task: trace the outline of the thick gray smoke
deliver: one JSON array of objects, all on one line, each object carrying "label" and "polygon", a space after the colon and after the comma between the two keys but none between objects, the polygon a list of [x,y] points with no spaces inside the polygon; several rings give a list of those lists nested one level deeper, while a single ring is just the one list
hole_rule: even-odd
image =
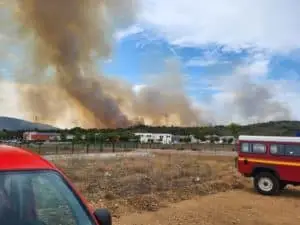
[{"label": "thick gray smoke", "polygon": [[285,120],[290,119],[290,113],[287,107],[280,102],[275,99],[272,93],[271,87],[255,84],[250,81],[249,77],[244,77],[240,82],[234,96],[234,105],[240,116],[246,119],[251,120],[257,121],[276,120]]},{"label": "thick gray smoke", "polygon": [[218,123],[238,122],[243,123],[251,123],[268,121],[273,120],[287,120],[291,119],[291,113],[288,107],[276,98],[276,89],[272,83],[264,82],[259,83],[254,81],[251,72],[246,70],[242,73],[237,69],[232,75],[226,76],[221,76],[214,84],[215,86],[220,88],[223,94],[221,94],[217,97],[212,99],[213,107],[220,112],[214,117],[218,119]]},{"label": "thick gray smoke", "polygon": [[[1,6],[5,13],[9,13],[12,19],[0,25],[0,30],[4,33],[9,29],[11,38],[29,40],[25,49],[27,56],[21,64],[26,64],[26,70],[16,71],[16,80],[33,84],[20,89],[19,93],[24,111],[29,119],[36,118],[39,122],[54,123],[65,116],[67,109],[77,115],[81,126],[88,127],[125,127],[140,122],[158,125],[165,124],[166,117],[172,119],[175,125],[190,125],[199,121],[198,112],[193,109],[180,84],[180,80],[173,82],[180,76],[176,73],[170,80],[161,79],[164,85],[155,83],[140,92],[138,96],[133,92],[131,86],[121,81],[115,81],[107,78],[94,69],[99,59],[105,59],[112,54],[113,34],[116,27],[128,24],[134,19],[137,5],[134,0],[2,0]],[[10,27],[17,27],[13,32]]]}]

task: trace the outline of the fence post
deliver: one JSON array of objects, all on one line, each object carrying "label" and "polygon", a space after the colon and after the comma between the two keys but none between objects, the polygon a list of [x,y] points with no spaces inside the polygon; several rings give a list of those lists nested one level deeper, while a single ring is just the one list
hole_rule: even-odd
[{"label": "fence post", "polygon": [[56,154],[58,154],[58,144],[56,144]]},{"label": "fence post", "polygon": [[89,143],[87,143],[86,148],[86,152],[88,155],[89,151]]},{"label": "fence post", "polygon": [[113,147],[112,151],[115,152],[115,143],[113,141],[112,145],[112,149]]},{"label": "fence post", "polygon": [[103,141],[101,141],[100,144],[100,152],[103,152]]},{"label": "fence post", "polygon": [[72,142],[71,151],[72,154],[74,154],[74,142]]}]

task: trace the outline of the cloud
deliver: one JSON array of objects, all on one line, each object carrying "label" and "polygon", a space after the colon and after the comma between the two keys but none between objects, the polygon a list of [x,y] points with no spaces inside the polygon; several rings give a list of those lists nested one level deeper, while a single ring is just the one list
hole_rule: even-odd
[{"label": "cloud", "polygon": [[253,77],[267,76],[269,72],[270,56],[267,55],[262,53],[252,53],[254,54],[250,55],[242,61],[242,64],[237,66],[236,71],[236,73],[241,74],[245,74],[249,75]]},{"label": "cloud", "polygon": [[203,59],[199,57],[200,58],[196,57],[198,58],[193,58],[188,61],[185,65],[188,67],[196,67],[201,66],[199,67],[213,66],[217,64],[227,64],[231,62],[227,61],[219,61],[216,59]]},{"label": "cloud", "polygon": [[115,33],[115,38],[118,40],[124,39],[130,36],[138,34],[143,32],[143,29],[137,25],[133,25],[125,29],[119,30]]},{"label": "cloud", "polygon": [[171,44],[186,47],[201,47],[208,44],[214,44],[224,46],[229,50],[236,50],[248,48],[261,49],[274,52],[286,52],[300,47],[300,42],[299,38],[300,34],[300,16],[298,12],[300,7],[300,2],[297,0],[267,0],[263,1],[259,0],[213,0],[209,1],[205,0],[188,0],[184,1],[178,0],[166,0],[162,1],[154,0],[145,0],[142,5],[142,9],[138,17],[141,24],[146,27],[155,30]]},{"label": "cloud", "polygon": [[201,54],[199,56],[189,59],[185,64],[185,66],[190,67],[206,67],[218,65],[223,64],[229,64],[230,62],[231,61],[222,58],[222,53],[220,48],[216,47],[212,48],[207,49],[209,50],[202,50]]}]

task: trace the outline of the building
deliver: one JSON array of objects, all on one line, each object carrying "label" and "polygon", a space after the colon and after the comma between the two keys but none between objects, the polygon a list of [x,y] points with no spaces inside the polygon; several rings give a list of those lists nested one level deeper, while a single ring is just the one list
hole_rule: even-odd
[{"label": "building", "polygon": [[75,135],[69,134],[66,135],[66,140],[73,140],[75,137]]},{"label": "building", "polygon": [[198,143],[201,141],[197,139],[192,135],[173,135],[172,140],[173,140],[172,142],[176,144],[184,142],[193,143]]},{"label": "building", "polygon": [[60,134],[58,133],[53,133],[35,132],[24,132],[23,135],[23,140],[26,141],[55,141],[60,140]]},{"label": "building", "polygon": [[173,139],[173,135],[172,134],[162,133],[135,133],[135,136],[138,136],[141,143],[158,143],[167,144],[171,144]]}]

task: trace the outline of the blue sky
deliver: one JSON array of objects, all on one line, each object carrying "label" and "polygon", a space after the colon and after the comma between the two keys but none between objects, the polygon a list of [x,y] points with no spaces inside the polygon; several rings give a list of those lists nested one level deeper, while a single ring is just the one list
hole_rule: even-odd
[{"label": "blue sky", "polygon": [[[182,71],[188,78],[185,83],[186,94],[201,106],[208,105],[208,111],[214,111],[215,104],[220,112],[229,111],[223,107],[228,104],[235,104],[233,99],[223,99],[223,95],[235,95],[234,90],[238,86],[226,87],[233,89],[231,93],[228,89],[222,91],[222,87],[226,81],[222,82],[213,82],[216,80],[229,79],[243,79],[239,74],[251,77],[250,81],[264,88],[273,85],[280,89],[281,92],[291,91],[292,96],[287,99],[277,92],[273,93],[272,87],[269,89],[271,97],[265,100],[267,104],[280,103],[290,112],[288,116],[285,114],[277,119],[298,119],[298,113],[293,111],[296,107],[293,104],[298,96],[298,92],[294,89],[296,82],[299,82],[299,75],[300,69],[297,48],[290,52],[279,52],[275,54],[271,54],[268,50],[251,48],[228,49],[227,45],[209,44],[195,47],[175,45],[162,38],[153,37],[151,42],[144,37],[150,37],[146,30],[138,33],[133,33],[117,41],[110,61],[104,64],[103,69],[108,76],[116,76],[129,82],[133,85],[144,84],[144,75],[159,73],[164,70],[164,60],[168,58],[176,58],[180,63]],[[231,114],[235,114],[232,118],[233,121],[239,118],[241,123],[248,121],[244,114],[240,119],[237,105],[237,109],[227,112],[224,117],[220,117],[216,119],[216,123],[221,122]],[[259,112],[254,112],[257,121],[273,120],[278,118],[270,114],[261,118]],[[219,103],[219,101],[227,101],[226,104]],[[289,89],[290,83],[294,83]],[[218,103],[213,104],[213,100]]]},{"label": "blue sky", "polygon": [[[104,63],[99,61],[99,66],[107,76],[114,76],[129,82],[134,86],[147,85],[146,76],[150,74],[160,74],[165,68],[165,61],[170,58],[174,58],[180,63],[186,93],[192,104],[202,110],[202,116],[214,123],[224,123],[235,122],[244,123],[273,120],[292,119],[300,119],[298,99],[300,95],[299,81],[300,65],[300,0],[226,0],[184,0],[138,0],[138,5],[130,13],[130,22],[115,31],[115,41],[110,60]],[[15,67],[14,54],[0,62],[1,74],[9,76],[10,71]],[[6,111],[0,110],[0,114],[7,114],[10,110],[8,106]],[[14,52],[2,46],[5,51]]]},{"label": "blue sky", "polygon": [[297,102],[300,95],[299,83],[300,61],[300,20],[298,12],[300,8],[300,2],[296,0],[268,0],[264,1],[254,0],[230,0],[226,1],[218,0],[207,1],[203,0],[196,1],[190,0],[183,1],[177,0],[142,0],[137,11],[137,19],[127,28],[117,32],[117,41],[111,62],[104,67],[107,74],[113,74],[130,82],[134,85],[143,83],[143,76],[148,73],[157,73],[163,70],[164,60],[169,57],[175,57],[180,63],[182,71],[186,78],[185,87],[186,93],[196,105],[208,114],[213,115],[213,120],[217,123],[236,121],[243,123],[260,121],[288,119],[300,119]]}]

